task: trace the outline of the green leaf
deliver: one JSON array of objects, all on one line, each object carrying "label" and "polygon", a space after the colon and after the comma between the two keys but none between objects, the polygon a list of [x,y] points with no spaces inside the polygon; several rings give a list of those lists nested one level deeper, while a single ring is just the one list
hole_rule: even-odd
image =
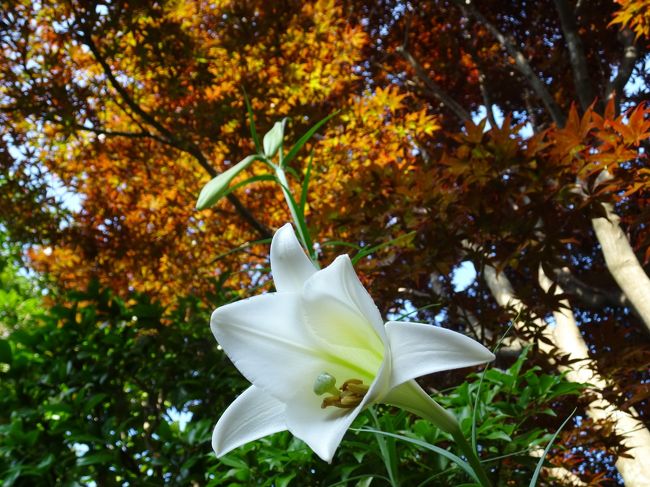
[{"label": "green leaf", "polygon": [[103,437],[85,433],[74,433],[68,436],[67,436],[66,440],[71,443],[94,443],[101,444],[105,441]]},{"label": "green leaf", "polygon": [[266,181],[276,181],[273,175],[268,174],[259,175],[253,176],[242,181],[241,181],[234,185],[229,187],[222,196],[222,197],[226,196],[231,193],[242,187],[255,182]]},{"label": "green leaf", "polygon": [[18,329],[11,334],[12,341],[28,346],[26,347],[31,347],[35,345],[40,341],[40,337],[35,334],[27,332],[26,330]]},{"label": "green leaf", "polygon": [[388,241],[372,246],[363,248],[351,259],[353,266],[362,259],[367,256],[381,249],[399,241],[407,238],[411,237],[416,234],[416,231],[412,231],[402,235]]},{"label": "green leaf", "polygon": [[19,464],[14,466],[7,471],[3,472],[3,482],[2,487],[9,487],[13,486],[15,482],[20,476],[22,472],[22,465]]},{"label": "green leaf", "polygon": [[357,483],[357,487],[368,487],[372,484],[371,483],[375,477],[371,476],[372,477],[366,477],[368,478],[362,480]]},{"label": "green leaf", "polygon": [[299,205],[299,211],[304,220],[306,203],[307,203],[309,183],[310,179],[313,160],[313,151],[312,151],[309,158],[304,177],[301,190],[301,195]]},{"label": "green leaf", "polygon": [[245,103],[247,110],[248,117],[250,126],[251,135],[253,139],[257,153],[261,153],[262,149],[259,138],[257,134],[256,128],[254,120],[254,115],[249,99],[245,90],[243,90]]},{"label": "green leaf", "polygon": [[44,458],[40,461],[36,467],[37,470],[42,471],[46,470],[54,461],[55,459],[54,455],[51,453]]},{"label": "green leaf", "polygon": [[459,457],[448,451],[447,450],[423,441],[397,434],[385,432],[368,428],[362,428],[355,431],[363,431],[393,437],[411,443],[439,454],[445,457],[455,463],[465,471],[470,477],[478,482],[481,482],[470,465]]},{"label": "green leaf", "polygon": [[314,135],[317,130],[334,116],[340,112],[336,111],[318,122],[307,131],[298,141],[291,149],[287,155],[283,158],[282,165],[284,166],[288,165],[295,157],[299,151],[310,138]]},{"label": "green leaf", "polygon": [[[481,390],[486,372],[491,365],[487,363],[480,376],[480,378],[472,412],[471,435],[471,444],[474,451],[477,451],[477,439],[476,435],[477,431],[477,415],[479,407],[479,403],[481,396]],[[495,355],[500,348],[503,341],[509,333],[515,323],[512,320],[506,330],[499,339],[493,351]]]},{"label": "green leaf", "polygon": [[276,479],[275,480],[277,487],[288,487],[290,484],[291,480],[297,475],[296,472],[295,472],[283,476]]},{"label": "green leaf", "polygon": [[248,465],[242,460],[233,456],[224,456],[219,459],[221,463],[234,468],[241,470],[248,470]]},{"label": "green leaf", "polygon": [[10,343],[6,340],[0,339],[0,363],[4,363],[11,364],[12,362],[12,351]]},{"label": "green leaf", "polygon": [[39,438],[40,434],[40,430],[33,430],[24,434],[22,440],[23,438],[24,443],[28,445],[29,447],[33,447],[36,443]]},{"label": "green leaf", "polygon": [[511,437],[506,433],[500,430],[496,430],[491,432],[484,437],[486,439],[499,440],[503,440],[508,442],[512,441]]},{"label": "green leaf", "polygon": [[108,452],[101,452],[99,453],[88,454],[82,457],[77,459],[77,466],[86,466],[98,464],[104,464],[108,466],[112,465],[115,459],[113,454]]},{"label": "green leaf", "polygon": [[96,406],[101,402],[108,397],[108,395],[104,393],[99,393],[92,396],[85,402],[84,407],[84,411],[88,412],[93,410],[95,406]]},{"label": "green leaf", "polygon": [[[380,435],[376,435],[376,437],[381,455],[385,465],[390,481],[391,486],[400,485],[397,480],[398,476],[397,457],[395,449],[395,439],[385,438]],[[371,408],[369,410],[376,428],[379,429],[380,425],[375,409]]]},{"label": "green leaf", "polygon": [[230,183],[239,173],[247,168],[254,161],[259,157],[256,155],[249,155],[237,164],[217,176],[204,186],[199,196],[196,206],[197,210],[203,210],[213,205],[227,193]]},{"label": "green leaf", "polygon": [[576,411],[576,409],[574,409],[571,414],[567,417],[554,434],[549,441],[541,457],[540,458],[536,468],[530,482],[529,487],[535,487],[539,475],[543,466],[545,458],[553,443],[556,438],[568,421],[572,418]]},{"label": "green leaf", "polygon": [[282,144],[284,135],[284,130],[287,119],[285,117],[284,119],[275,123],[271,130],[264,135],[263,142],[264,156],[271,158],[275,156]]}]

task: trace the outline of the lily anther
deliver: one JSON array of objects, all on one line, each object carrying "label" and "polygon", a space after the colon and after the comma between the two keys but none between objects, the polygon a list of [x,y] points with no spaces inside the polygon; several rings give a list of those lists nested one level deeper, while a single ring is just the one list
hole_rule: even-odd
[{"label": "lily anther", "polygon": [[329,393],[330,395],[324,398],[321,404],[322,409],[332,406],[344,409],[349,409],[358,406],[362,401],[369,389],[369,386],[363,383],[362,379],[347,379],[337,390],[335,386],[336,379],[331,374],[324,372],[318,376],[314,384],[313,390],[318,395]]}]

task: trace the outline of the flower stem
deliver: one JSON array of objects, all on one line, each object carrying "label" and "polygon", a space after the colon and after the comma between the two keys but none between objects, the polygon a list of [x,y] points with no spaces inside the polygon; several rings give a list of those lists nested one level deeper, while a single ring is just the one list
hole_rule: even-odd
[{"label": "flower stem", "polygon": [[478,477],[482,486],[485,487],[491,487],[491,483],[478,457],[476,452],[469,443],[460,430],[459,427],[455,432],[451,432],[453,438],[466,457],[473,470]]},{"label": "flower stem", "polygon": [[451,435],[466,458],[482,487],[493,487],[475,451],[464,436],[457,419],[452,413],[440,405],[427,394],[413,381],[409,381],[394,389],[384,398],[383,402],[400,407],[417,415],[431,422],[437,427]]},{"label": "flower stem", "polygon": [[275,172],[276,178],[281,187],[291,214],[293,220],[295,224],[299,239],[309,254],[310,257],[316,266],[318,265],[314,252],[312,241],[308,231],[304,217],[299,210],[296,202],[291,193],[285,171],[284,171],[281,164],[275,167]]}]

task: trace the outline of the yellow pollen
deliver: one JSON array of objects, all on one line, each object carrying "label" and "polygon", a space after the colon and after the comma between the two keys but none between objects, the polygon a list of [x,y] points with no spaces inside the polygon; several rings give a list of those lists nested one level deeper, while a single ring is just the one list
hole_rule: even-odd
[{"label": "yellow pollen", "polygon": [[[332,383],[327,389],[328,396],[324,398],[321,404],[321,408],[326,408],[330,406],[347,409],[353,408],[359,405],[370,387],[361,380],[352,378],[345,381],[337,390]],[[325,373],[317,378],[317,383],[323,382],[322,378]],[[315,392],[325,389],[325,387],[314,387]],[[334,378],[327,373],[328,378]]]}]

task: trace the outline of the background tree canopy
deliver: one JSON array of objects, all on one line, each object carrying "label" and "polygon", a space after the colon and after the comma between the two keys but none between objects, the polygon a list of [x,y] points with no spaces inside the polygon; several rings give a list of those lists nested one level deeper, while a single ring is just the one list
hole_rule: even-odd
[{"label": "background tree canopy", "polygon": [[[195,210],[196,197],[205,183],[254,151],[242,93],[247,90],[260,134],[288,116],[286,140],[295,141],[315,122],[340,109],[292,163],[289,183],[299,190],[312,157],[306,218],[322,262],[379,246],[355,266],[384,315],[401,316],[462,331],[492,348],[512,323],[494,368],[482,379],[460,384],[467,372],[437,374],[425,381],[431,389],[449,389],[447,404],[465,418],[473,396],[489,397],[478,433],[478,441],[493,458],[492,473],[501,485],[526,485],[537,460],[530,445],[542,447],[575,406],[579,409],[552,449],[542,476],[549,485],[646,485],[650,464],[650,330],[648,117],[650,10],[647,0],[501,2],[303,1],[3,1],[0,16],[0,228],[2,235],[0,310],[0,476],[7,485],[238,485],[353,485],[373,479],[373,485],[455,485],[465,480],[445,460],[410,444],[351,431],[331,467],[316,459],[301,442],[284,433],[246,446],[217,461],[208,445],[213,422],[245,384],[208,332],[209,313],[218,305],[273,289],[268,270],[268,238],[289,219],[281,191],[252,164],[234,183],[255,178],[208,210]],[[360,421],[388,432],[410,429],[414,437],[446,446],[447,438],[425,423],[382,407]],[[460,268],[477,273],[460,287]]]}]

